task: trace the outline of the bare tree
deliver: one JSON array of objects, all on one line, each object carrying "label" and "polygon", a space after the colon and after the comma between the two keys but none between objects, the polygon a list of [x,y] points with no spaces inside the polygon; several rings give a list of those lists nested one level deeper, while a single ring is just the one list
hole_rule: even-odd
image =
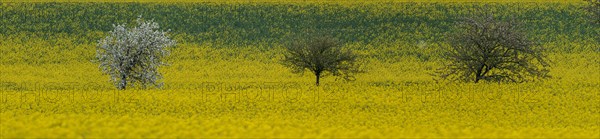
[{"label": "bare tree", "polygon": [[153,85],[160,88],[163,85],[159,81],[162,77],[158,70],[159,67],[165,65],[162,58],[170,53],[165,48],[175,45],[175,41],[166,36],[167,32],[163,31],[157,31],[159,25],[152,21],[144,21],[140,18],[137,19],[138,26],[127,29],[125,25],[118,25],[114,26],[114,30],[110,32],[107,37],[99,41],[97,45],[97,58],[100,63],[99,68],[106,74],[110,75],[112,81],[118,89],[124,89],[128,86],[134,87],[138,83],[142,88],[146,88],[147,85]]},{"label": "bare tree", "polygon": [[600,24],[600,0],[583,0],[590,4],[583,8],[586,10],[591,14],[591,18],[593,23]]},{"label": "bare tree", "polygon": [[547,73],[549,64],[541,46],[529,40],[521,29],[516,19],[510,19],[506,21],[500,21],[489,14],[485,16],[466,18],[456,23],[456,30],[448,36],[450,46],[442,56],[448,63],[442,68],[438,70],[438,75],[444,79],[456,80],[476,83],[481,80],[503,82],[521,82],[529,80],[546,78],[550,77]]},{"label": "bare tree", "polygon": [[293,73],[303,74],[307,70],[313,73],[316,79],[316,85],[319,86],[320,78],[329,75],[340,77],[346,80],[354,80],[354,74],[360,72],[357,62],[357,55],[350,50],[344,49],[338,41],[330,37],[320,37],[313,37],[309,39],[296,41],[289,45],[282,61],[283,65],[291,68]]}]

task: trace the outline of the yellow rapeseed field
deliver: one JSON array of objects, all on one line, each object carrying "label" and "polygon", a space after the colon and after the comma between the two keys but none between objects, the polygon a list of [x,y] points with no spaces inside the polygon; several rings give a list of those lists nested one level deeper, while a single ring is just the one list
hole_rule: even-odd
[{"label": "yellow rapeseed field", "polygon": [[[201,46],[181,46],[174,51],[170,61],[172,65],[163,69],[166,85],[164,89],[118,91],[113,89],[106,76],[97,71],[97,64],[86,61],[65,61],[61,63],[32,66],[22,63],[2,65],[1,132],[2,137],[92,138],[97,137],[147,138],[228,137],[321,137],[368,138],[391,137],[420,137],[535,138],[542,137],[599,138],[600,70],[598,53],[567,54],[552,54],[555,64],[552,73],[554,77],[546,81],[521,84],[472,83],[436,83],[426,73],[434,66],[434,62],[423,63],[411,58],[391,63],[368,60],[371,66],[368,73],[360,75],[355,82],[341,83],[333,78],[325,78],[324,85],[314,88],[312,77],[294,75],[277,63],[277,50],[257,54],[252,49],[220,49]],[[65,53],[81,53],[86,56],[94,53],[75,49]],[[47,50],[52,53],[59,50]],[[16,58],[20,55],[6,57]]]},{"label": "yellow rapeseed field", "polygon": [[382,59],[377,55],[414,51],[432,52],[432,48],[410,43],[392,43],[386,47],[365,46],[361,43],[351,43],[345,44],[361,55],[366,73],[358,74],[355,81],[342,81],[332,77],[322,78],[322,86],[314,86],[314,79],[310,74],[296,75],[280,64],[284,49],[279,45],[263,51],[263,46],[250,45],[241,47],[214,47],[213,42],[197,43],[182,43],[171,49],[171,55],[166,59],[169,65],[159,70],[163,73],[165,86],[160,89],[138,89],[116,90],[107,76],[100,73],[95,57],[95,41],[81,43],[60,37],[52,38],[21,36],[17,37],[0,34],[0,138],[242,138],[600,138],[600,56],[598,43],[584,44],[577,42],[543,44],[548,45],[573,48],[573,52],[564,52],[558,49],[548,52],[551,65],[551,79],[524,83],[461,83],[440,81],[430,75],[444,62],[434,56],[426,60],[411,55],[397,56]]}]

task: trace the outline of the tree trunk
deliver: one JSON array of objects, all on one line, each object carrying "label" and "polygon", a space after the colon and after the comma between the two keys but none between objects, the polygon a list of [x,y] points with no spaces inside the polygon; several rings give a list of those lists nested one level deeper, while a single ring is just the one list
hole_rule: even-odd
[{"label": "tree trunk", "polygon": [[476,73],[476,76],[475,83],[478,83],[479,80],[483,78],[484,74],[483,75],[483,71],[485,64],[481,64],[483,65],[479,66],[479,68]]},{"label": "tree trunk", "polygon": [[119,89],[121,90],[125,90],[127,85],[126,76],[125,74],[121,74],[121,83],[119,85]]},{"label": "tree trunk", "polygon": [[475,81],[475,83],[478,83],[478,81],[484,78],[485,78],[486,74],[492,69],[487,65],[486,64],[482,65],[477,73]]},{"label": "tree trunk", "polygon": [[320,80],[320,72],[319,72],[315,74],[316,78],[316,86],[319,86]]}]

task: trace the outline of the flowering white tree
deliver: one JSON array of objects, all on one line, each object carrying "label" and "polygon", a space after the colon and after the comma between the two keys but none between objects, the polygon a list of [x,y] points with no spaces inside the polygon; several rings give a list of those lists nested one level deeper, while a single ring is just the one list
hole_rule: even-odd
[{"label": "flowering white tree", "polygon": [[176,45],[175,41],[166,36],[168,31],[159,31],[159,25],[151,20],[146,22],[139,17],[137,20],[138,26],[127,29],[125,25],[114,25],[114,30],[110,32],[106,38],[100,40],[97,45],[97,59],[100,63],[99,68],[106,74],[110,75],[112,81],[118,89],[125,90],[127,86],[134,87],[138,85],[143,88],[152,85],[159,88],[162,87],[162,83],[159,81],[162,77],[158,70],[160,66],[167,65],[163,62],[163,58],[169,54],[166,48]]}]

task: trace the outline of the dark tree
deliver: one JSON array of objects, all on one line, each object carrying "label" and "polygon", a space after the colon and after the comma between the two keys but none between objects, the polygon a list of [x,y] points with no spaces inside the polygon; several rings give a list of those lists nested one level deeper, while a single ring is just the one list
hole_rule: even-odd
[{"label": "dark tree", "polygon": [[521,29],[517,20],[511,19],[503,21],[494,18],[493,15],[487,15],[470,18],[465,18],[457,22],[454,30],[448,37],[449,46],[442,56],[448,63],[442,68],[438,70],[439,77],[446,79],[477,83],[481,80],[501,82],[521,82],[536,79],[548,78],[548,63],[541,46],[529,40]]},{"label": "dark tree", "polygon": [[588,4],[584,9],[588,11],[591,15],[591,20],[593,23],[600,24],[600,0],[585,0]]},{"label": "dark tree", "polygon": [[342,46],[338,41],[330,37],[314,37],[309,39],[296,41],[286,47],[287,52],[284,54],[284,58],[282,61],[283,65],[291,68],[293,73],[303,74],[307,70],[313,73],[316,78],[316,84],[318,87],[320,78],[329,75],[340,77],[346,80],[354,80],[354,74],[359,72],[357,61],[357,56],[351,50],[345,49]]}]

